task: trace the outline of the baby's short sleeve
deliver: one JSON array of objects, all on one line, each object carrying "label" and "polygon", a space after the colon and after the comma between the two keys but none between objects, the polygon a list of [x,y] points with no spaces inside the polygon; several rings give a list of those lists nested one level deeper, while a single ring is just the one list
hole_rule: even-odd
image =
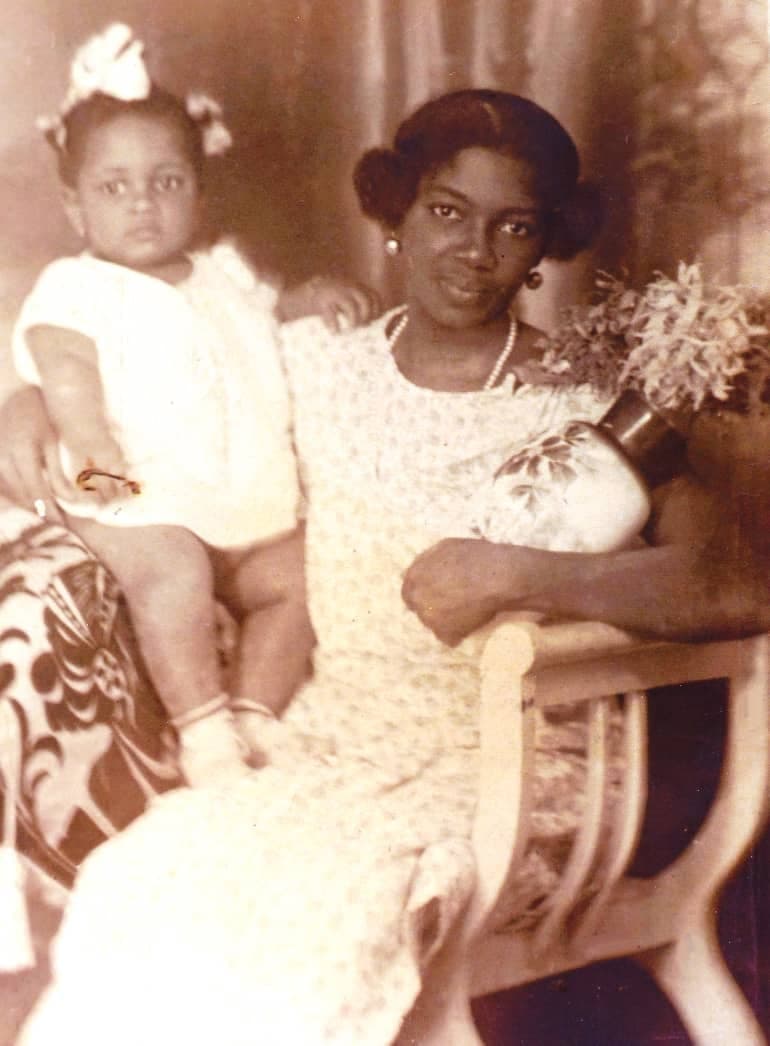
[{"label": "baby's short sleeve", "polygon": [[274,313],[277,303],[279,294],[276,284],[257,274],[235,245],[229,241],[224,240],[217,243],[210,251],[210,259],[239,291],[248,295],[252,305],[269,313]]},{"label": "baby's short sleeve", "polygon": [[57,260],[44,268],[23,304],[12,333],[12,350],[15,369],[22,379],[31,384],[40,384],[39,374],[27,343],[27,331],[36,326],[53,326],[75,331],[97,341],[98,318],[104,299],[93,285],[90,272],[86,271],[81,258],[71,257]]}]

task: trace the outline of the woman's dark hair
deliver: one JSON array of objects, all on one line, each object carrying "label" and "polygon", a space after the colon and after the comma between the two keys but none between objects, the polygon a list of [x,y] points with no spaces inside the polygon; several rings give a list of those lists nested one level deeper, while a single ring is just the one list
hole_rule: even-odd
[{"label": "woman's dark hair", "polygon": [[593,184],[580,181],[580,159],[572,138],[552,115],[531,100],[506,92],[484,89],[466,89],[442,95],[421,106],[398,127],[392,148],[374,148],[363,154],[355,168],[354,183],[362,211],[388,229],[397,229],[415,200],[422,180],[452,160],[462,150],[479,146],[519,158],[530,165],[535,179],[535,190],[544,205],[546,220],[546,244],[544,256],[564,260],[572,258],[592,242],[600,225],[601,210],[598,189]]},{"label": "woman's dark hair", "polygon": [[65,185],[74,187],[82,162],[89,135],[96,129],[121,116],[130,115],[151,117],[167,121],[179,130],[185,150],[200,182],[204,167],[204,151],[201,125],[189,115],[182,100],[164,89],[153,84],[149,97],[142,99],[126,101],[98,92],[76,104],[63,119],[66,134],[63,145],[56,140],[55,132],[48,132],[46,136],[56,151],[60,178]]}]

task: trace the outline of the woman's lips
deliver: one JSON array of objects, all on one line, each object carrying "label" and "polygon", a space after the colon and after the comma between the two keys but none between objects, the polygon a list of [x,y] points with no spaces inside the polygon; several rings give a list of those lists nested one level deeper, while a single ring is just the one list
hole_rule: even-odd
[{"label": "woman's lips", "polygon": [[493,289],[486,285],[448,279],[444,278],[439,281],[440,286],[448,299],[457,304],[464,305],[476,305],[486,302],[494,294]]}]

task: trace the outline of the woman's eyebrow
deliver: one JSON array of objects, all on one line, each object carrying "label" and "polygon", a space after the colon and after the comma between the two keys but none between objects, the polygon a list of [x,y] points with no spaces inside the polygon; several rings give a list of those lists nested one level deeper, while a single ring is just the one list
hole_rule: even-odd
[{"label": "woman's eyebrow", "polygon": [[427,186],[428,192],[440,192],[444,194],[450,195],[461,201],[468,202],[468,197],[460,191],[439,182],[432,182]]},{"label": "woman's eyebrow", "polygon": [[[459,201],[468,204],[472,201],[462,192],[447,185],[437,182],[432,182],[427,189],[428,192],[436,192],[453,197]],[[529,207],[512,205],[514,206],[502,207],[498,214],[532,215],[535,216],[540,213],[540,209],[534,205]]]}]

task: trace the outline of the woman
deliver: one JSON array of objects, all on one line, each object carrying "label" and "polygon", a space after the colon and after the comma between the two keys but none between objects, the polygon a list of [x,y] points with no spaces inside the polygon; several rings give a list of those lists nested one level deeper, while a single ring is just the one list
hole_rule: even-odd
[{"label": "woman", "polygon": [[[400,127],[392,148],[366,154],[355,178],[364,210],[382,223],[405,271],[406,307],[360,330],[335,338],[311,320],[286,331],[286,363],[295,410],[296,443],[308,501],[307,562],[310,610],[318,639],[313,678],[291,702],[270,766],[226,790],[176,790],[85,862],[57,947],[55,982],[28,1026],[24,1044],[72,1041],[149,1041],[385,1044],[393,1040],[418,995],[423,972],[474,888],[469,833],[475,801],[479,640],[467,634],[503,607],[527,605],[649,628],[661,615],[668,573],[688,578],[689,554],[665,549],[600,557],[555,556],[474,540],[474,492],[512,452],[577,415],[595,419],[604,408],[588,391],[518,383],[538,334],[511,314],[513,298],[543,257],[569,258],[588,242],[596,224],[595,195],[579,182],[576,148],[556,120],[528,101],[502,93],[466,90],[429,102]],[[541,723],[536,832],[510,902],[511,915],[534,917],[559,871],[584,775],[581,723]],[[692,631],[723,624],[742,629],[756,624],[743,589],[739,601],[697,621],[671,612],[660,630]],[[649,579],[636,608],[628,609],[628,579],[617,580],[618,563]]]}]

